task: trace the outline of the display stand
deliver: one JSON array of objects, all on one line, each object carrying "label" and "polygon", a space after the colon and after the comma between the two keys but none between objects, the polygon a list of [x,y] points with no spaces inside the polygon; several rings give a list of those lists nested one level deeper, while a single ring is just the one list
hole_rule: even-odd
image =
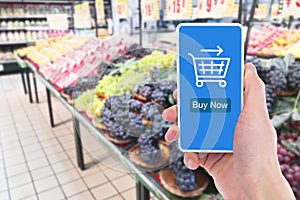
[{"label": "display stand", "polygon": [[32,71],[35,76],[46,88],[49,110],[50,117],[50,121],[51,125],[54,125],[53,114],[52,116],[51,94],[55,96],[72,114],[73,118],[74,138],[76,146],[77,160],[78,167],[82,170],[85,169],[83,153],[82,141],[80,136],[80,125],[85,126],[89,131],[98,141],[102,143],[104,147],[112,153],[123,165],[126,168],[131,172],[132,172],[136,179],[136,189],[137,191],[136,196],[138,200],[150,200],[150,192],[154,194],[158,199],[172,199],[171,195],[164,190],[161,186],[159,182],[152,176],[148,173],[145,172],[140,168],[133,164],[129,158],[127,153],[123,151],[118,147],[107,139],[103,133],[93,125],[91,121],[78,111],[64,99],[61,95],[50,82],[46,80],[43,76],[39,74],[35,68],[31,63],[26,61],[27,65]]}]

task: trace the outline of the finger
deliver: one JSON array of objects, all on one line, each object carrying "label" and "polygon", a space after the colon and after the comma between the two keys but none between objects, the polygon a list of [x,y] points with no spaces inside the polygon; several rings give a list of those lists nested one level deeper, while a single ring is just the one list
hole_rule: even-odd
[{"label": "finger", "polygon": [[207,153],[199,153],[198,155],[199,161],[199,165],[202,167],[204,167],[205,163],[207,159],[208,155]]},{"label": "finger", "polygon": [[170,126],[165,136],[165,140],[168,142],[173,142],[177,140],[179,136],[179,127],[175,124],[174,124]]},{"label": "finger", "polygon": [[177,115],[178,117],[177,109],[177,105],[175,105],[165,110],[164,111],[162,114],[163,119],[166,121],[173,122],[177,122]]},{"label": "finger", "polygon": [[219,160],[222,159],[223,155],[224,157],[224,153],[211,153],[207,155],[207,157],[206,162],[201,166],[204,167],[209,173],[212,170],[216,163],[218,163]]},{"label": "finger", "polygon": [[174,98],[177,99],[177,90],[178,89],[174,90],[173,95]]},{"label": "finger", "polygon": [[244,106],[243,110],[247,111],[247,113],[259,114],[263,114],[268,115],[266,104],[265,95],[265,87],[263,82],[259,77],[253,64],[249,63],[245,65],[244,86],[245,90],[244,95]]},{"label": "finger", "polygon": [[188,167],[190,169],[194,170],[198,168],[199,166],[199,159],[197,154],[192,152],[187,152],[189,153],[185,153],[184,158],[184,162],[187,168]]}]

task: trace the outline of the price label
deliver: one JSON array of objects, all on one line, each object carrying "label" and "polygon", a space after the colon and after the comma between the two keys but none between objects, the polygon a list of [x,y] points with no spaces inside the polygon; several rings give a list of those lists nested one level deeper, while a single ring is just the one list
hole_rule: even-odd
[{"label": "price label", "polygon": [[257,19],[263,19],[267,18],[267,4],[259,4],[257,8],[255,9],[254,18]]},{"label": "price label", "polygon": [[271,16],[274,20],[275,19],[279,18],[279,4],[273,4],[271,10]]},{"label": "price label", "polygon": [[166,19],[169,20],[176,20],[187,19],[191,19],[192,17],[192,0],[167,0],[166,3]]},{"label": "price label", "polygon": [[4,67],[3,64],[0,64],[0,71],[4,71]]},{"label": "price label", "polygon": [[142,12],[142,17],[144,21],[151,20],[159,20],[159,8],[158,4],[159,4],[158,0],[142,0],[141,4]]},{"label": "price label", "polygon": [[233,17],[237,17],[238,16],[239,4],[238,3],[234,3],[233,6],[233,10],[232,15]]},{"label": "price label", "polygon": [[50,14],[48,15],[47,16],[47,21],[49,25],[49,28],[52,30],[67,30],[69,29],[69,25],[68,18],[67,14]]},{"label": "price label", "polygon": [[96,0],[96,6],[97,18],[100,19],[104,19],[105,17],[104,4],[103,0]]},{"label": "price label", "polygon": [[128,0],[116,0],[116,8],[117,18],[124,19],[124,18],[128,18]]},{"label": "price label", "polygon": [[300,0],[284,0],[283,5],[283,9],[282,13],[284,17],[289,16],[293,16],[297,18],[300,17]]},{"label": "price label", "polygon": [[200,18],[222,18],[226,16],[226,4],[225,0],[198,0],[197,9],[197,17]]},{"label": "price label", "polygon": [[225,0],[225,6],[226,4],[225,12],[225,16],[228,17],[233,16],[234,8],[234,0]]},{"label": "price label", "polygon": [[79,4],[74,6],[75,13],[74,14],[74,27],[77,28],[91,28],[91,18],[89,4],[88,2],[84,2],[86,3]]}]

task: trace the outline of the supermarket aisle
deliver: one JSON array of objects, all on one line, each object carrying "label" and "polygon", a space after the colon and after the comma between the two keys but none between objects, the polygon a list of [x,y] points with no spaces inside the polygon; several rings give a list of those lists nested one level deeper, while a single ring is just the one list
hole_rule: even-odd
[{"label": "supermarket aisle", "polygon": [[[44,85],[38,84],[40,103],[36,103],[30,104],[27,95],[25,95],[22,87],[20,75],[12,75],[8,76],[0,76],[0,157],[0,199],[3,200],[9,199],[14,200],[20,199],[33,200],[37,199],[46,200],[64,199],[77,200],[101,199],[120,200],[129,199],[131,200],[135,198],[135,182],[133,176],[119,169],[115,170],[105,163],[111,163],[111,158],[108,152],[105,152],[93,138],[89,138],[87,132],[83,135],[86,139],[85,143],[89,142],[89,146],[94,146],[92,152],[99,152],[98,159],[110,159],[106,162],[100,162],[94,161],[93,155],[86,151],[84,152],[85,160],[89,168],[84,171],[78,170],[76,162],[75,145],[73,141],[71,115],[62,104],[53,98],[54,119],[56,123],[68,121],[54,128],[50,128]],[[114,168],[119,164],[115,162],[113,164]]]}]

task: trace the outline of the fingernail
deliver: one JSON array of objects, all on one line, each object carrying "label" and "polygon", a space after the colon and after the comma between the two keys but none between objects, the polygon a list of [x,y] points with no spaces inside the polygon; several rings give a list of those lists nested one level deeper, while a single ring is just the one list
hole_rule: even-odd
[{"label": "fingernail", "polygon": [[194,167],[193,168],[194,162],[192,159],[189,159],[188,164],[188,168],[193,169]]},{"label": "fingernail", "polygon": [[246,73],[252,73],[256,74],[257,72],[256,68],[253,64],[249,64],[246,69]]},{"label": "fingernail", "polygon": [[167,112],[165,111],[163,111],[162,116],[163,119],[166,120],[167,114]]},{"label": "fingernail", "polygon": [[176,140],[175,135],[176,137],[176,132],[173,130],[168,130],[167,134],[165,136],[165,140],[168,142],[174,142]]}]

